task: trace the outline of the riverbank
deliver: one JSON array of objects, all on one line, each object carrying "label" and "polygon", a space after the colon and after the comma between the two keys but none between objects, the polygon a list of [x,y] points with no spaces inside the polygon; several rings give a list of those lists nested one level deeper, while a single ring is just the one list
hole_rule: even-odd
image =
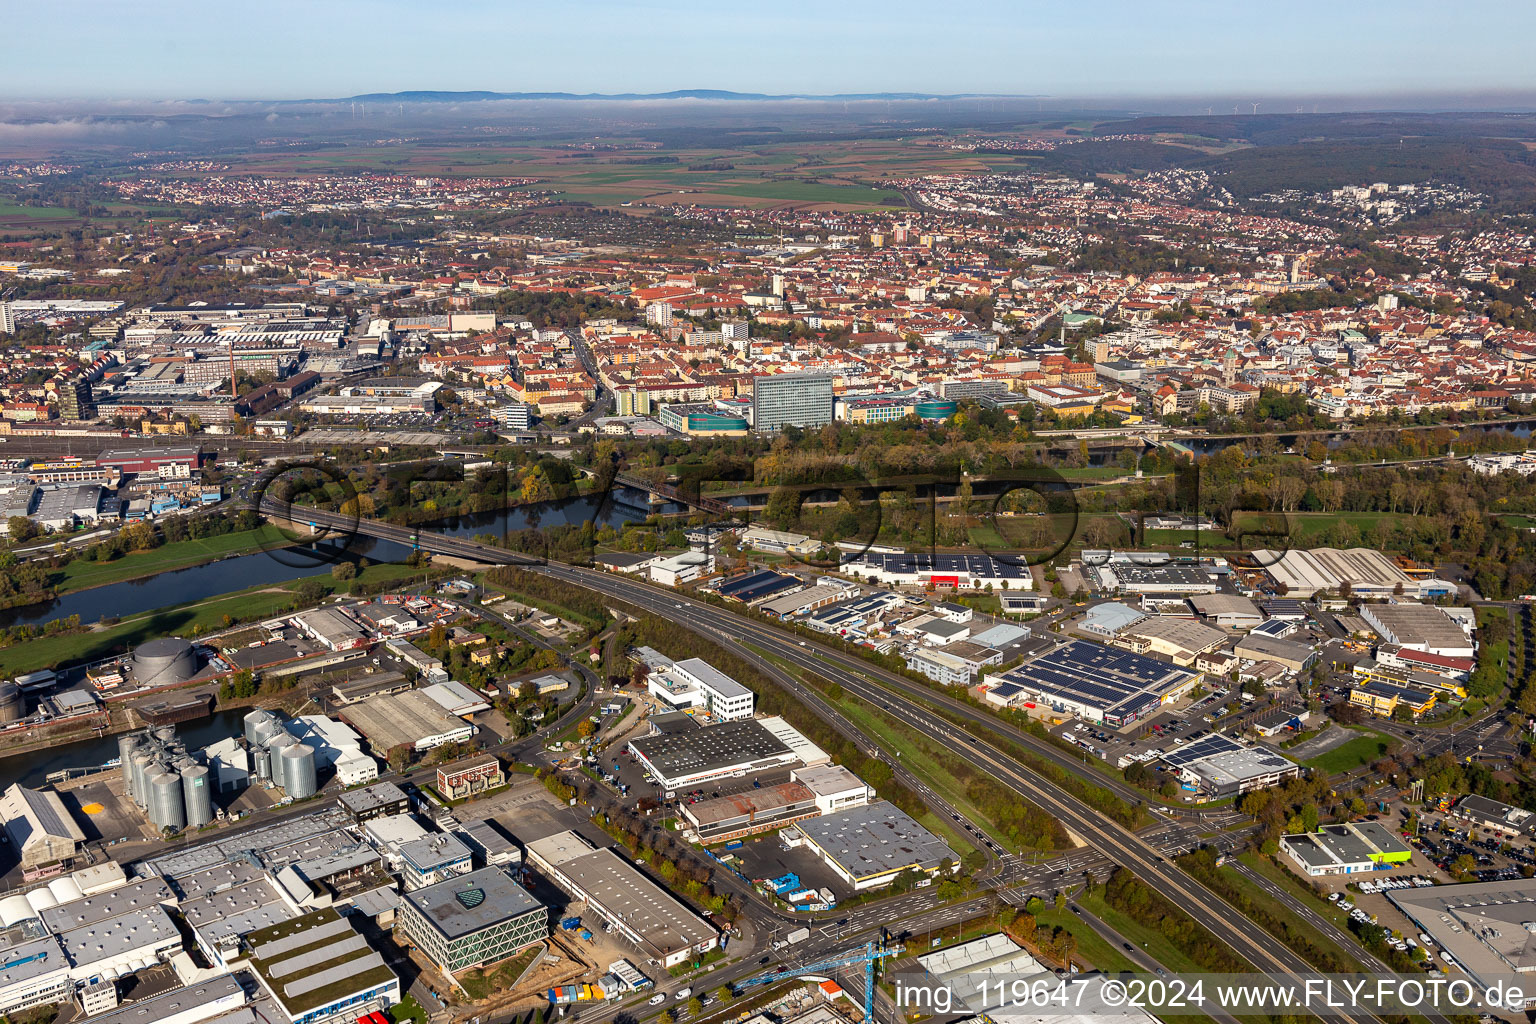
[{"label": "riverbank", "polygon": [[234,532],[214,537],[174,542],[146,551],[132,553],[108,562],[100,562],[78,557],[52,574],[54,591],[57,596],[93,588],[153,576],[160,573],[199,565],[227,557],[290,546],[293,542],[284,532],[269,524],[254,530]]},{"label": "riverbank", "polygon": [[[166,635],[193,636],[217,631],[234,624],[270,618],[293,606],[300,587],[318,586],[323,596],[342,592],[358,584],[344,584],[327,573],[278,584],[256,586],[192,602],[155,608],[126,616],[112,625],[24,641],[0,650],[0,675],[10,676],[52,667],[88,664],[128,651],[147,640]],[[385,587],[395,583],[419,582],[424,576],[421,567],[380,562],[359,570],[357,580],[364,588]]]}]

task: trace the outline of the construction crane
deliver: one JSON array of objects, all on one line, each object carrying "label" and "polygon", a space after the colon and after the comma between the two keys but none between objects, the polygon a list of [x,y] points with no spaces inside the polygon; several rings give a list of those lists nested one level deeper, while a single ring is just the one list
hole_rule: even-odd
[{"label": "construction crane", "polygon": [[874,1024],[873,1007],[875,992],[874,976],[876,964],[883,959],[898,956],[903,953],[905,947],[899,944],[887,944],[883,935],[880,941],[869,940],[860,950],[796,968],[771,972],[735,983],[734,991],[738,994],[749,988],[782,980],[833,971],[842,967],[863,964],[865,969],[865,987],[864,1016],[865,1024]]}]

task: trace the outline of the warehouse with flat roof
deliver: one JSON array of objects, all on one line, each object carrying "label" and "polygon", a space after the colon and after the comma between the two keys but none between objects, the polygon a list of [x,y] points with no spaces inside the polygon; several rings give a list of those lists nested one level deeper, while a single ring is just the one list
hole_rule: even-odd
[{"label": "warehouse with flat roof", "polygon": [[985,694],[987,701],[1007,707],[1041,704],[1091,720],[1119,726],[1140,718],[1188,693],[1202,678],[1199,673],[1138,654],[1079,640],[1073,641],[997,677],[1000,681]]},{"label": "warehouse with flat roof", "polygon": [[597,849],[577,832],[567,831],[529,842],[525,847],[530,865],[576,899],[585,901],[588,912],[611,924],[619,935],[669,968],[688,962],[697,954],[706,953],[717,945],[720,936],[716,928],[610,848]]},{"label": "warehouse with flat roof", "polygon": [[1302,872],[1312,877],[1386,870],[1408,863],[1413,851],[1394,833],[1379,822],[1367,821],[1321,826],[1317,832],[1281,836],[1280,849],[1286,853]]},{"label": "warehouse with flat roof", "polygon": [[858,891],[890,885],[903,871],[912,870],[929,875],[937,874],[946,860],[954,867],[960,860],[946,844],[893,804],[883,800],[803,821],[794,826],[806,844],[844,880]]},{"label": "warehouse with flat roof", "polygon": [[631,740],[628,748],[664,789],[675,790],[707,780],[744,775],[799,763],[795,751],[758,720],[747,719],[704,727],[686,728]]},{"label": "warehouse with flat roof", "polygon": [[1536,879],[1508,880],[1390,890],[1386,897],[1477,983],[1486,986],[1512,975],[1536,973],[1536,950],[1528,923],[1536,920]]}]

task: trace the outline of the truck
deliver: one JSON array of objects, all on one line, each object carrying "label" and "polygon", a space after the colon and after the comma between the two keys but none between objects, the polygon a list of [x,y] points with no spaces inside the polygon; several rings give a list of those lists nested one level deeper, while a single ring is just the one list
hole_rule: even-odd
[{"label": "truck", "polygon": [[784,898],[789,902],[793,904],[803,903],[817,899],[818,895],[814,889],[804,889],[787,894]]},{"label": "truck", "polygon": [[792,945],[807,940],[810,936],[810,929],[803,926],[789,932],[786,936],[786,940],[787,944]]}]

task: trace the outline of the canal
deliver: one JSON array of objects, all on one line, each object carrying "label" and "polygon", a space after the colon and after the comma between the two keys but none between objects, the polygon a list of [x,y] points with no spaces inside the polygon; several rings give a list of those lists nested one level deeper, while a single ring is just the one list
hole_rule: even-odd
[{"label": "canal", "polygon": [[[0,787],[8,787],[15,782],[30,787],[41,787],[50,773],[64,769],[102,765],[118,756],[117,733],[97,738],[90,738],[8,756],[0,757]],[[223,738],[243,734],[243,718],[251,708],[238,708],[216,711],[208,718],[176,725],[178,735],[189,748],[200,748]]]}]

